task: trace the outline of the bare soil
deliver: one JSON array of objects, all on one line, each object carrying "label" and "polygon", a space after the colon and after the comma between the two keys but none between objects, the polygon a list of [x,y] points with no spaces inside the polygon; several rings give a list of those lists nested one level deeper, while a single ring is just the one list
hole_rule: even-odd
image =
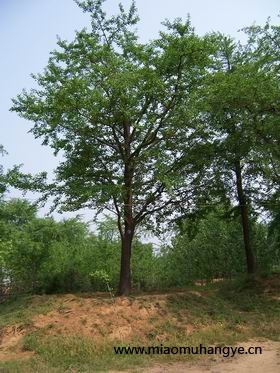
[{"label": "bare soil", "polygon": [[0,330],[0,361],[4,361],[16,359],[21,358],[27,358],[33,355],[33,353],[29,351],[22,351],[19,345],[22,338],[26,333],[26,329],[20,326],[11,326],[13,327],[8,327],[4,329]]},{"label": "bare soil", "polygon": [[[172,313],[168,312],[166,305],[168,294],[141,296],[132,300],[129,298],[118,298],[114,301],[102,297],[81,297],[71,294],[60,296],[59,301],[52,311],[45,314],[39,314],[33,317],[29,325],[17,325],[0,328],[0,360],[5,361],[28,356],[28,353],[20,349],[20,344],[24,336],[33,331],[43,330],[45,335],[57,335],[74,336],[78,335],[92,338],[97,341],[105,337],[108,340],[117,340],[121,343],[135,336],[139,338],[144,338],[155,329],[155,327],[166,320],[180,324]],[[195,328],[191,325],[185,322],[181,326],[187,334],[191,333]],[[157,335],[157,339],[163,343],[167,337],[162,333]],[[154,318],[153,324],[149,321]]]}]

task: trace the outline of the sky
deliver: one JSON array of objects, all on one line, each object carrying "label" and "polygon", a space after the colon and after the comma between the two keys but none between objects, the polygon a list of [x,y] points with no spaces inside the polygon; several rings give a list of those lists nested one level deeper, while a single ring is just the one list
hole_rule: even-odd
[{"label": "sky", "polygon": [[[90,28],[89,15],[83,13],[73,0],[0,0],[0,81],[1,85],[0,96],[0,142],[9,153],[0,159],[0,163],[7,169],[14,165],[23,164],[22,170],[33,174],[44,170],[51,172],[56,166],[59,160],[53,156],[51,150],[41,145],[40,140],[35,140],[32,134],[28,133],[33,124],[8,111],[11,106],[11,99],[21,92],[23,88],[29,89],[35,86],[30,74],[42,72],[47,63],[50,51],[56,48],[57,36],[70,41],[74,38],[75,31],[86,27]],[[141,41],[147,41],[157,36],[159,30],[163,28],[161,22],[167,18],[171,20],[177,17],[185,18],[190,13],[193,26],[200,35],[212,31],[219,31],[242,40],[242,35],[238,30],[253,23],[263,24],[270,15],[274,24],[279,23],[280,4],[277,0],[135,0],[141,20],[138,26],[138,30]],[[105,8],[109,14],[114,13],[120,0],[106,0]],[[82,214],[85,220],[89,220],[93,218],[92,212],[83,210]],[[7,197],[15,197],[22,196],[20,192],[12,190]],[[54,215],[58,218],[73,216],[73,214]],[[127,8],[131,0],[122,0],[123,5]],[[27,197],[31,200],[35,200],[35,196],[29,193]],[[47,212],[46,208],[40,211],[41,216]]]}]

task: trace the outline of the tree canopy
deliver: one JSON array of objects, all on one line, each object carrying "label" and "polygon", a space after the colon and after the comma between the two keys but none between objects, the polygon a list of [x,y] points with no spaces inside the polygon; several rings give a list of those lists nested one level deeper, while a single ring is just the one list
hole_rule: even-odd
[{"label": "tree canopy", "polygon": [[[34,122],[33,135],[43,139],[43,144],[51,146],[56,154],[62,151],[64,158],[55,171],[55,178],[52,184],[43,183],[47,175],[43,174],[33,182],[33,188],[44,192],[45,197],[56,196],[55,203],[63,210],[75,210],[82,207],[89,207],[101,210],[107,209],[117,215],[119,230],[123,241],[122,272],[126,274],[126,279],[121,280],[120,293],[127,292],[130,286],[129,268],[131,244],[136,227],[147,220],[153,221],[155,214],[169,208],[169,214],[174,210],[174,206],[184,207],[183,200],[188,201],[192,188],[187,188],[187,179],[181,176],[185,164],[189,164],[184,149],[175,146],[179,137],[185,148],[193,136],[193,129],[188,127],[184,114],[190,91],[199,83],[211,59],[210,54],[212,46],[207,37],[198,37],[188,21],[165,22],[166,31],[161,33],[159,38],[145,44],[139,42],[133,27],[138,20],[135,4],[126,12],[120,4],[120,15],[107,18],[102,8],[102,1],[87,1],[77,3],[86,12],[91,14],[92,30],[77,32],[73,42],[59,41],[59,50],[53,51],[44,72],[34,77],[39,87],[29,92],[25,91],[14,100],[12,110],[18,112],[21,116]],[[190,181],[192,185],[196,171],[193,164],[187,168],[187,175],[194,174]]]}]

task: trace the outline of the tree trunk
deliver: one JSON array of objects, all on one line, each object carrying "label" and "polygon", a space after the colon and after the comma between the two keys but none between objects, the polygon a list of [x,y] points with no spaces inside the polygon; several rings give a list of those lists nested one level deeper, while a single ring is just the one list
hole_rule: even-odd
[{"label": "tree trunk", "polygon": [[135,227],[133,215],[133,189],[132,185],[134,170],[133,160],[131,158],[131,127],[128,121],[125,121],[123,125],[123,132],[125,143],[124,171],[124,228],[123,233],[121,233],[122,244],[121,253],[121,265],[119,286],[118,293],[119,296],[128,295],[131,289],[131,253],[133,237],[134,237]]},{"label": "tree trunk", "polygon": [[131,252],[132,244],[134,233],[134,229],[126,227],[124,234],[122,238],[121,259],[121,265],[119,285],[118,294],[120,296],[125,296],[129,295],[131,288]]},{"label": "tree trunk", "polygon": [[247,274],[251,274],[255,273],[255,258],[253,249],[251,243],[250,234],[249,221],[248,206],[245,193],[244,192],[242,182],[242,177],[240,161],[239,159],[235,164],[236,183],[237,189],[238,199],[241,217],[244,244],[246,256],[247,270]]}]

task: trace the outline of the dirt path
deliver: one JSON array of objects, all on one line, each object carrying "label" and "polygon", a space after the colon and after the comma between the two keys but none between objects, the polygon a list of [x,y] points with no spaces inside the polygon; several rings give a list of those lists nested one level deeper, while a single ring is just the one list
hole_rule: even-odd
[{"label": "dirt path", "polygon": [[221,358],[217,357],[216,361],[206,360],[194,364],[188,363],[158,364],[151,368],[145,369],[145,373],[186,373],[202,373],[200,372],[219,373],[233,372],[240,373],[276,373],[280,372],[280,342],[266,341],[268,342],[251,342],[239,344],[246,349],[251,346],[262,346],[262,355],[239,355],[233,358]]}]

